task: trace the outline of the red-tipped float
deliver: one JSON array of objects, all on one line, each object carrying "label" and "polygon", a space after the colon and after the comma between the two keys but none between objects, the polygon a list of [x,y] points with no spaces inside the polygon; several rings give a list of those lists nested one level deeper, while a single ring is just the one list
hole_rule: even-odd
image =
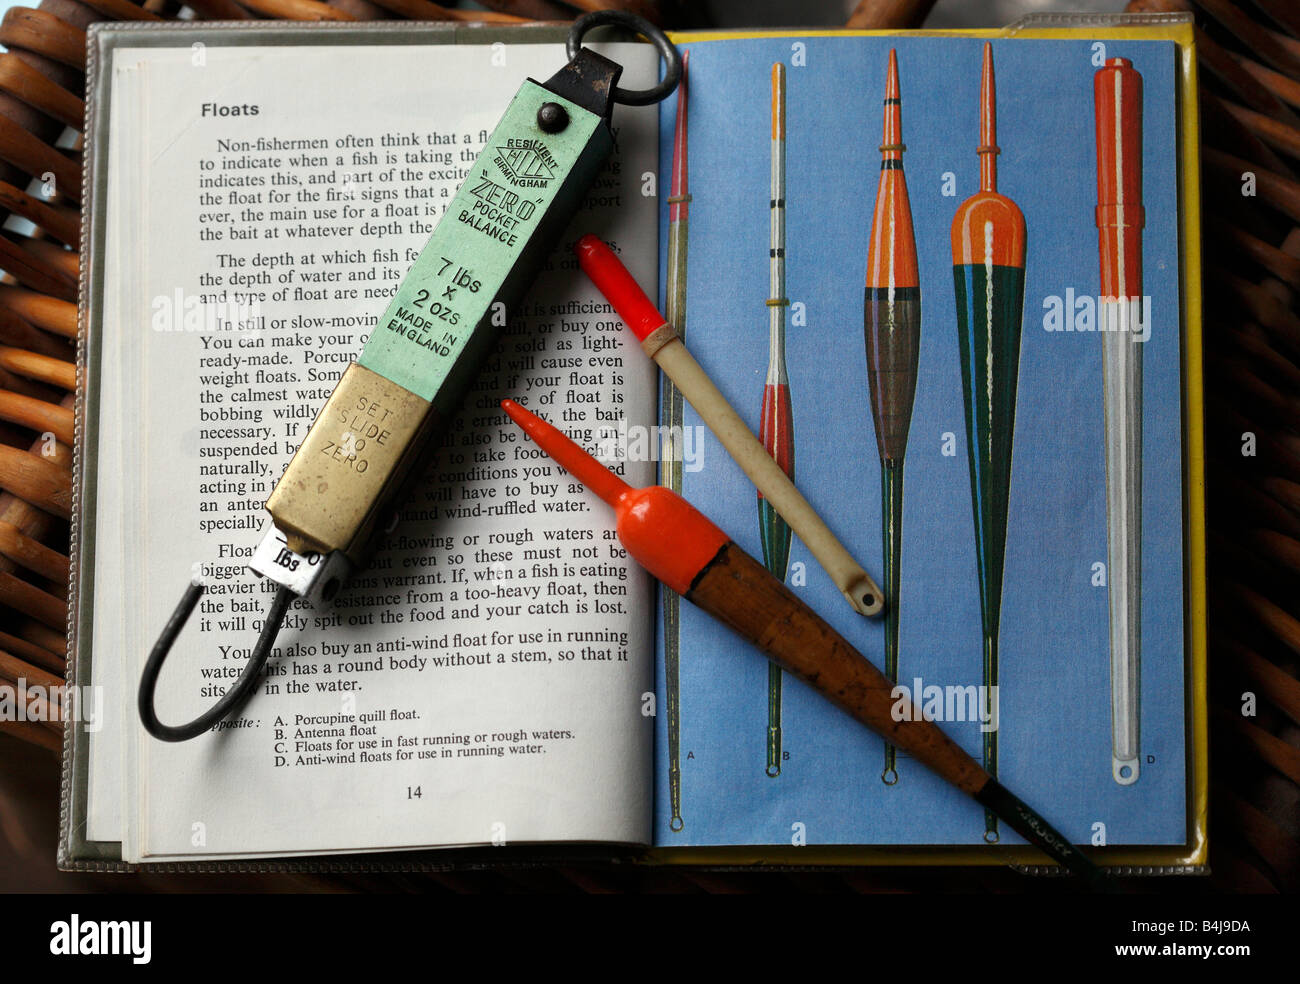
[{"label": "red-tipped float", "polygon": [[854,609],[867,617],[878,614],[884,605],[880,589],[803,497],[790,478],[689,353],[673,325],[658,310],[609,247],[594,235],[585,235],[573,246],[581,266],[638,338],[642,348],[676,386],[765,499],[817,559]]}]

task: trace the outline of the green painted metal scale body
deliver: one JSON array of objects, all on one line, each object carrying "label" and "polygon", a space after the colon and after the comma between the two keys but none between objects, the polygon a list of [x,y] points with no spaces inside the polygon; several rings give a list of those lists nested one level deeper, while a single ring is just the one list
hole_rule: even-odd
[{"label": "green painted metal scale body", "polygon": [[[360,364],[432,403],[435,410],[445,415],[454,411],[496,339],[506,311],[512,309],[529,286],[613,147],[606,120],[530,80],[517,93],[432,235],[373,331],[359,359]],[[545,133],[538,122],[539,110],[546,104],[560,105],[568,115],[568,124],[558,133]]]},{"label": "green painted metal scale body", "polygon": [[622,68],[585,48],[548,83],[524,82],[370,335],[358,361],[348,367],[266,504],[285,547],[254,568],[284,585],[289,572],[307,568],[311,555],[343,554],[354,567],[362,563],[375,534],[395,511],[409,479],[418,475],[438,433],[457,410],[516,306],[555,246],[613,148],[610,95]]}]

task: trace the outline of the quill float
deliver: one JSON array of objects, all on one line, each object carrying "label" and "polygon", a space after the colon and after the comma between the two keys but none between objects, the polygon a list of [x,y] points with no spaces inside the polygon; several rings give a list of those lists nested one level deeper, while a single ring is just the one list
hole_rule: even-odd
[{"label": "quill float", "polygon": [[672,325],[657,309],[609,247],[595,235],[585,235],[573,246],[581,266],[640,342],[642,348],[676,385],[738,465],[815,557],[857,613],[873,617],[881,611],[884,599],[877,585],[842,545],[687,350]]},{"label": "quill float", "polygon": [[[670,193],[668,198],[669,218],[666,275],[666,313],[679,337],[685,337],[689,211],[688,142],[689,52],[682,52],[682,74],[677,93]],[[677,833],[683,829],[680,754],[680,597],[674,592],[666,589],[663,596],[664,614],[665,693],[668,753],[669,794],[671,810],[670,829]],[[670,377],[665,375],[663,381],[663,406],[667,409],[670,435],[679,434],[683,415],[683,398]],[[679,493],[682,487],[682,449],[674,447],[664,456],[663,477],[668,487]]]},{"label": "quill float", "polygon": [[1142,345],[1143,341],[1142,236],[1144,213],[1142,202],[1142,78],[1128,59],[1112,58],[1094,75],[1098,202],[1096,215],[1099,237],[1107,511],[1107,579],[1109,598],[1109,641],[1111,660],[1112,776],[1120,786],[1135,783],[1139,777],[1141,600]]},{"label": "quill float", "polygon": [[551,425],[508,399],[502,409],[552,458],[616,511],[618,537],[631,556],[663,583],[755,645],[765,655],[827,697],[832,702],[970,796],[1066,868],[1097,883],[1101,873],[1077,848],[995,779],[915,707],[904,715],[894,715],[893,684],[781,582],[682,497],[661,485],[634,489]]},{"label": "quill float", "polygon": [[[761,407],[760,439],[764,448],[788,477],[794,478],[793,421],[785,352],[785,309],[789,303],[785,295],[785,101],[786,85],[785,66],[779,62],[772,65],[770,239],[769,259],[770,289],[766,303],[769,317],[769,360]],[[763,558],[768,569],[780,581],[785,581],[791,542],[791,527],[759,490],[757,496]],[[779,776],[781,769],[781,718],[782,672],[778,664],[770,663],[768,687],[767,776]]]},{"label": "quill float", "polygon": [[[959,207],[951,226],[951,237],[967,443],[977,559],[983,641],[983,681],[987,701],[993,702],[998,682],[998,647],[1024,290],[1026,235],[1024,216],[1014,202],[997,192],[996,102],[992,48],[987,42],[984,48],[980,98],[980,190]],[[984,768],[992,775],[998,775],[997,729],[984,732]],[[995,811],[986,811],[986,841],[998,840]]]},{"label": "quill float", "polygon": [[[884,670],[891,682],[898,679],[899,604],[902,537],[904,459],[917,381],[920,337],[921,300],[915,239],[903,164],[900,88],[896,52],[890,49],[883,113],[882,161],[869,244],[864,299],[864,335],[872,413],[881,467],[883,567],[886,592]],[[889,786],[898,782],[895,748],[887,743],[882,781]]]},{"label": "quill float", "polygon": [[[157,679],[169,651],[205,591],[202,582],[190,584],[147,659],[141,677],[137,708],[144,728],[158,740],[182,741],[206,732],[245,702],[256,686],[288,606],[295,597],[328,602],[351,571],[361,566],[375,535],[394,516],[407,480],[420,474],[423,460],[495,345],[506,314],[529,287],[614,146],[610,121],[614,102],[641,106],[666,98],[680,78],[681,57],[666,36],[642,17],[606,10],[578,18],[567,40],[568,64],[543,85],[529,79],[519,90],[371,334],[358,360],[348,367],[266,502],[272,523],[248,566],[278,586],[257,643],[239,678],[211,709],[185,726],[161,724],[153,705]],[[665,78],[652,89],[630,92],[615,87],[623,68],[580,45],[586,32],[600,24],[620,25],[651,40],[666,61]]]}]

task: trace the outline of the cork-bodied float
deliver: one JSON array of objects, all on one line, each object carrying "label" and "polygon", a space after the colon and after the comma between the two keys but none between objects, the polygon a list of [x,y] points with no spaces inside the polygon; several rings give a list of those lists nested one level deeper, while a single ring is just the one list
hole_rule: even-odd
[{"label": "cork-bodied float", "polygon": [[[998,647],[1023,308],[1027,226],[1018,205],[997,190],[996,101],[992,45],[985,43],[980,94],[980,190],[960,206],[950,227],[959,346],[983,639],[983,680],[985,701],[994,702],[998,680]],[[983,734],[984,768],[995,777],[998,770],[998,733],[995,728]],[[997,817],[991,809],[986,811],[985,840],[998,841]]]},{"label": "cork-bodied float", "polygon": [[[898,657],[904,461],[917,381],[921,318],[921,296],[916,249],[910,204],[904,175],[900,87],[896,51],[890,49],[884,103],[880,174],[869,243],[864,296],[864,335],[871,407],[881,468],[883,573],[886,599],[884,656],[885,674],[892,682],[898,679]],[[886,742],[882,781],[891,786],[898,781],[895,747]]]},{"label": "cork-bodied float", "polygon": [[997,781],[917,708],[896,715],[892,683],[775,576],[678,494],[660,485],[634,489],[546,421],[507,399],[501,407],[552,458],[615,510],[617,535],[629,554],[665,585],[724,624],[852,716],[983,805],[1066,868],[1097,883],[1101,873],[1075,846]]}]

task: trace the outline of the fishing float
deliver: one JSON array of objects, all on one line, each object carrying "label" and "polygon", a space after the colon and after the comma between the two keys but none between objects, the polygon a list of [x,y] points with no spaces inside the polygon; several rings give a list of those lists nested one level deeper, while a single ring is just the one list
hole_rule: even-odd
[{"label": "fishing float", "polygon": [[685,347],[672,324],[658,310],[610,248],[594,234],[581,236],[573,248],[584,271],[642,344],[642,348],[674,383],[733,459],[814,556],[854,610],[867,617],[879,614],[883,606],[883,595],[873,579],[839,541]]},{"label": "fishing float", "polygon": [[767,569],[678,494],[659,484],[635,490],[550,424],[510,400],[502,400],[502,408],[547,454],[615,510],[617,537],[631,556],[664,584],[724,624],[852,716],[980,803],[1066,868],[1096,885],[1102,882],[1100,871],[1066,838],[1003,786],[915,706],[898,715],[890,681]]},{"label": "fishing float", "polygon": [[[669,214],[665,293],[667,319],[680,337],[685,337],[686,323],[688,223],[690,201],[688,167],[688,79],[689,51],[682,51],[682,78],[677,91],[670,191],[667,201]],[[671,811],[669,830],[680,833],[684,828],[680,757],[680,597],[670,589],[663,591],[666,725],[668,752],[669,795]],[[663,378],[662,405],[668,412],[669,442],[675,442],[682,426],[684,411],[682,395],[669,376]],[[682,449],[673,444],[665,456],[662,479],[673,492],[682,491]]]},{"label": "fishing float", "polygon": [[[884,100],[880,174],[869,242],[864,297],[864,334],[871,408],[881,468],[883,573],[886,603],[884,655],[885,675],[894,683],[898,677],[899,607],[902,536],[904,461],[918,374],[921,311],[921,297],[914,231],[904,171],[901,117],[901,95],[896,50],[890,49]],[[886,742],[882,781],[889,786],[898,782],[895,746]]]},{"label": "fishing float", "polygon": [[[794,476],[793,419],[785,352],[786,338],[785,310],[789,303],[785,295],[786,76],[784,64],[773,63],[771,75],[771,167],[769,277],[770,287],[766,303],[769,323],[769,359],[761,406],[760,439],[765,450],[792,481]],[[792,532],[790,527],[759,489],[757,495],[761,545],[765,566],[779,580],[784,582],[787,573]],[[769,661],[768,686],[767,776],[779,777],[782,745],[781,722],[782,671],[778,664]]]},{"label": "fishing float", "polygon": [[[992,45],[984,44],[980,98],[980,190],[958,208],[951,229],[958,334],[983,636],[983,681],[986,700],[993,702],[998,680],[998,641],[1002,595],[1025,274],[1026,228],[1022,212],[1014,202],[997,191],[996,100]],[[984,770],[996,777],[998,768],[997,729],[983,732]],[[991,843],[999,838],[995,811],[986,810],[985,840]]]},{"label": "fishing float", "polygon": [[1140,721],[1142,426],[1142,346],[1143,342],[1142,231],[1144,224],[1142,189],[1142,116],[1143,78],[1126,58],[1112,58],[1094,74],[1098,203],[1095,216],[1099,235],[1107,519],[1107,567],[1112,735],[1112,776],[1118,785],[1132,785],[1139,777]]}]

